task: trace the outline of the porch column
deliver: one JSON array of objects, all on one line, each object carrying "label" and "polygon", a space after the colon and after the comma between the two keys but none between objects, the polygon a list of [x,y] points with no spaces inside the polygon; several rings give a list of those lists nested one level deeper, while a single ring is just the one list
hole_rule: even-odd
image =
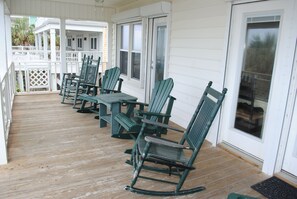
[{"label": "porch column", "polygon": [[0,98],[1,96],[0,103],[0,164],[6,164],[7,162],[7,151],[5,133],[5,124],[3,116],[3,106],[4,106],[1,95],[2,96],[3,95],[2,90],[2,79],[7,70],[6,42],[5,19],[4,4],[4,0],[0,0],[0,36],[1,34],[0,41],[0,89]]},{"label": "porch column", "polygon": [[45,30],[43,33],[43,44],[44,56],[44,60],[48,60],[48,38],[47,33]]},{"label": "porch column", "polygon": [[63,75],[63,74],[67,72],[66,59],[66,38],[65,19],[60,19],[60,60],[61,64],[60,73],[60,82],[61,82]]},{"label": "porch column", "polygon": [[51,57],[51,83],[51,87],[52,91],[56,91],[57,89],[57,78],[56,73],[57,75],[56,68],[56,36],[56,30],[54,29],[50,29],[50,41]]},{"label": "porch column", "polygon": [[[107,41],[108,39],[107,46],[108,44],[107,49],[108,49],[106,63],[107,61],[107,70],[109,67],[110,69],[112,65],[115,65],[115,63],[112,63],[112,53],[113,45],[117,45],[115,43],[117,42],[113,42],[113,39],[117,38],[116,37],[116,32],[113,30],[116,30],[116,25],[113,23],[108,23],[108,33],[107,38],[108,36]],[[114,46],[114,49],[116,49],[116,46]]]},{"label": "porch column", "polygon": [[37,34],[38,40],[38,50],[42,50],[42,38],[40,33]]},{"label": "porch column", "polygon": [[34,34],[35,38],[35,49],[38,50],[38,44],[39,46],[38,41],[39,43],[38,38],[38,34]]},{"label": "porch column", "polygon": [[56,61],[56,33],[55,29],[50,29],[50,41],[51,57],[51,61],[54,62]]}]

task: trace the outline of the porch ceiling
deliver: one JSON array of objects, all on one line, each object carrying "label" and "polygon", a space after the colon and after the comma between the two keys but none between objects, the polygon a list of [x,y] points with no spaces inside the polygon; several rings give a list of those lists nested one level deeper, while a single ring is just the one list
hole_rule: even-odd
[{"label": "porch ceiling", "polygon": [[[115,14],[122,11],[151,4],[163,1],[161,0],[104,0],[102,3],[102,0],[5,0],[8,10],[6,13],[11,15],[32,16],[53,18],[57,18],[79,20],[102,21],[107,22],[111,22],[111,17]],[[170,0],[162,0],[165,1],[172,1]]]},{"label": "porch ceiling", "polygon": [[65,3],[76,4],[87,5],[100,6],[112,8],[116,8],[129,4],[140,1],[145,1],[147,0],[46,0],[48,1],[60,2]]}]

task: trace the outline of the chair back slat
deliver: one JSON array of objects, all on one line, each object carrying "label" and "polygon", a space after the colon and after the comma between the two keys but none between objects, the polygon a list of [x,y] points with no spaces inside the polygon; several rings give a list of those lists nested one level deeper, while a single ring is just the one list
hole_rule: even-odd
[{"label": "chair back slat", "polygon": [[164,105],[169,97],[174,85],[173,80],[172,78],[168,78],[168,79],[157,82],[152,92],[152,96],[148,107],[148,111],[151,112],[159,113],[161,112]]},{"label": "chair back slat", "polygon": [[120,76],[120,69],[119,67],[115,67],[105,71],[105,75],[103,76],[102,87],[101,92],[105,93],[105,90],[114,90],[116,86]]},{"label": "chair back slat", "polygon": [[187,141],[191,147],[192,148],[197,148],[203,143],[204,139],[204,135],[206,135],[210,126],[212,118],[212,111],[213,111],[216,104],[213,101],[206,97],[199,111],[198,115],[197,115],[193,124],[191,128],[188,133],[187,140]]},{"label": "chair back slat", "polygon": [[92,60],[92,63],[88,63],[86,73],[85,79],[84,83],[91,85],[95,85],[97,80],[98,73],[100,61],[100,57],[99,56],[98,60]]},{"label": "chair back slat", "polygon": [[93,58],[93,56],[90,57],[90,56],[87,57],[85,53],[82,60],[82,65],[79,77],[80,81],[84,82],[86,77],[88,63],[89,65],[90,63]]}]

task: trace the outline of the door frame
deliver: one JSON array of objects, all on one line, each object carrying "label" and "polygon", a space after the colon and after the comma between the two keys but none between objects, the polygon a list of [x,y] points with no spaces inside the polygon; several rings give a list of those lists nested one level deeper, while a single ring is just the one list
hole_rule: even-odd
[{"label": "door frame", "polygon": [[[284,104],[284,106],[279,109],[278,112],[280,116],[276,116],[272,114],[268,111],[266,116],[266,120],[275,121],[282,121],[274,126],[267,127],[266,132],[272,132],[271,136],[264,135],[263,139],[265,139],[263,148],[264,150],[262,171],[267,174],[272,175],[275,171],[279,149],[279,144],[282,134],[283,124],[283,120],[285,117],[285,110],[287,106],[287,97],[284,100],[276,95],[288,96],[289,90],[290,81],[284,82],[278,82],[279,86],[275,82],[275,74],[273,74],[271,86],[271,90],[280,87],[284,88],[281,94],[279,93],[271,92],[270,97],[273,101],[269,103],[271,107],[271,104]],[[286,4],[282,10],[282,16],[280,30],[279,35],[279,39],[284,35],[288,36],[286,44],[293,40],[294,45],[286,45],[282,43],[279,43],[278,49],[286,49],[286,53],[278,51],[277,49],[276,53],[279,57],[283,56],[287,58],[285,63],[280,61],[277,57],[274,63],[283,66],[282,69],[285,68],[285,71],[292,71],[292,66],[291,66],[294,55],[295,43],[295,39],[293,33],[297,32],[295,31],[296,27],[291,28],[285,27],[283,29],[283,22],[284,18],[288,21],[287,24],[294,24],[294,18],[297,16],[294,13],[294,7],[296,10],[296,1],[292,0],[286,0]],[[226,78],[228,71],[228,62],[230,55],[230,40],[232,22],[231,17],[234,6],[246,4],[247,6],[250,4],[257,5],[257,3],[262,3],[262,1],[258,2],[242,3],[238,2],[231,2],[229,31],[229,34],[227,46],[226,58],[224,83],[223,84],[225,88],[226,82]],[[226,114],[221,114],[219,131],[218,142],[223,142],[224,128],[222,128],[223,124],[223,116]],[[284,1],[266,1],[272,4],[269,5],[284,3]],[[226,109],[231,108],[227,106],[225,101],[225,104],[222,108],[222,113],[226,113]],[[273,72],[283,74],[279,67]],[[227,95],[226,98],[233,97]],[[289,16],[294,16],[295,16],[290,18]],[[243,153],[240,150],[239,153]],[[235,89],[233,88],[227,88],[230,89]]]},{"label": "door frame", "polygon": [[145,100],[147,103],[148,101],[149,103],[151,90],[153,89],[153,86],[151,82],[153,73],[152,75],[153,70],[151,69],[152,61],[152,60],[154,56],[153,44],[153,40],[156,36],[154,28],[155,28],[155,20],[160,18],[164,18],[164,22],[161,22],[161,24],[165,24],[167,29],[166,32],[167,40],[166,38],[165,49],[165,53],[164,72],[164,78],[168,77],[168,73],[169,53],[169,44],[170,38],[169,40],[170,34],[170,25],[171,15],[169,14],[165,16],[156,16],[148,19],[148,30],[147,34],[148,40],[147,56],[148,54],[147,62],[146,67],[147,65],[146,72],[146,81]]},{"label": "door frame", "polygon": [[[281,173],[285,176],[283,177],[289,178],[296,183],[297,183],[297,179],[293,178],[292,177],[291,175],[287,175],[287,173],[282,170],[288,142],[289,142],[288,138],[289,138],[292,122],[294,111],[295,108],[297,112],[297,59],[297,39],[296,37],[295,48],[295,56],[292,64],[293,66],[291,78],[291,82],[289,92],[287,105],[286,112],[286,118],[284,121],[283,129],[282,131],[283,133],[280,140],[280,144],[276,162],[275,171],[275,173]],[[297,18],[297,13],[295,17]],[[297,29],[296,31],[296,36],[297,34]]]}]

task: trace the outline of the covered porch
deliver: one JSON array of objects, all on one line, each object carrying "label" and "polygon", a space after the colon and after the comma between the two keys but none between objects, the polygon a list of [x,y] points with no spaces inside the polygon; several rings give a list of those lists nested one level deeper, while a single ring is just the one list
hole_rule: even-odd
[{"label": "covered porch", "polygon": [[[147,198],[147,196],[138,195],[124,190],[125,185],[129,184],[132,177],[132,168],[124,162],[130,157],[123,151],[131,147],[133,142],[129,140],[110,138],[110,126],[103,128],[99,128],[98,121],[94,119],[95,114],[84,114],[78,113],[67,105],[60,103],[60,98],[58,94],[44,94],[42,95],[24,95],[15,97],[12,114],[13,120],[9,136],[8,149],[9,164],[1,166],[0,171],[1,178],[0,183],[0,198],[130,198]],[[192,187],[198,185],[204,185],[207,190],[194,194],[185,196],[185,198],[227,198],[228,193],[236,192],[262,198],[259,193],[250,188],[250,186],[269,177],[262,173],[261,169],[233,155],[219,147],[212,147],[209,142],[205,142],[199,154],[195,164],[196,168],[185,182],[185,187]],[[164,189],[168,189],[171,185],[162,184],[152,181],[146,181],[142,185],[150,189]],[[165,137],[177,140],[180,135],[170,131]]]}]

